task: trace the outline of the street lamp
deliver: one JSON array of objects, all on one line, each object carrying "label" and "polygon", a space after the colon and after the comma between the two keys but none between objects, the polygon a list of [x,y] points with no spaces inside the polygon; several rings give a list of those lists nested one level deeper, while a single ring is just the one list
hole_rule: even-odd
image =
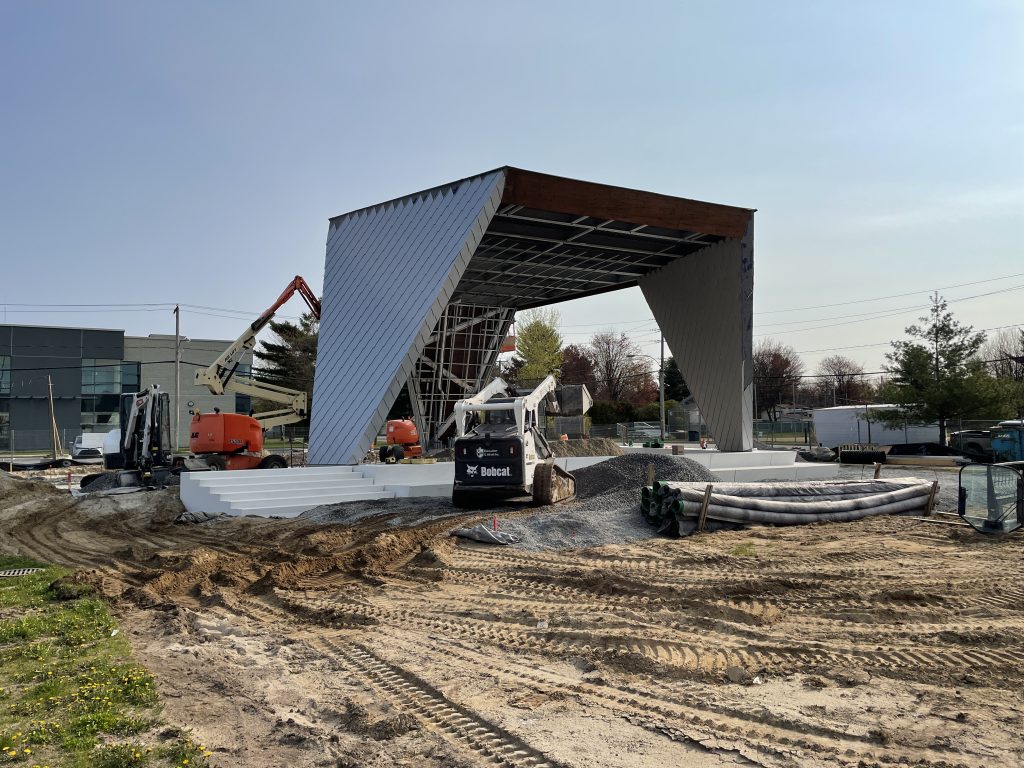
[{"label": "street lamp", "polygon": [[[664,346],[664,338],[662,334],[661,341],[661,358],[658,370],[659,376],[660,427],[660,440],[663,444],[665,440],[665,426],[666,422],[665,403],[665,385]],[[655,363],[660,361],[649,355],[641,354],[639,355],[629,355],[630,358],[644,357],[650,359]]]}]

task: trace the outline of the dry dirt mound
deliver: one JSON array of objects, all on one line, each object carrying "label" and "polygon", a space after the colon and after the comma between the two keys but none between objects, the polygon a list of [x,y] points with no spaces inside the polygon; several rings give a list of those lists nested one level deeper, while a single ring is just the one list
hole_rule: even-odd
[{"label": "dry dirt mound", "polygon": [[22,479],[0,470],[0,502],[4,506],[49,496],[64,495],[52,485],[44,481]]},{"label": "dry dirt mound", "polygon": [[599,438],[577,439],[564,441],[554,440],[549,442],[553,455],[560,458],[569,457],[616,456],[623,455],[620,445],[613,439],[597,437]]}]

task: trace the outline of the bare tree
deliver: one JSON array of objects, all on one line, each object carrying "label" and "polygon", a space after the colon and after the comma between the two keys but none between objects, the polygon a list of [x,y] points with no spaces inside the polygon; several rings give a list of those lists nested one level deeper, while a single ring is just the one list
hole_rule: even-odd
[{"label": "bare tree", "polygon": [[871,390],[870,385],[865,381],[863,366],[849,358],[841,355],[831,355],[821,360],[816,370],[819,376],[818,384],[823,400],[833,405],[844,404],[855,404],[866,401]]},{"label": "bare tree", "polygon": [[595,381],[594,363],[589,349],[575,344],[567,345],[562,351],[563,355],[560,380],[563,384],[585,384],[593,395],[596,388]]},{"label": "bare tree", "polygon": [[1011,381],[1024,382],[1024,329],[1002,329],[988,338],[981,346],[978,353],[979,357],[986,362],[986,366],[993,377]]},{"label": "bare tree", "polygon": [[657,385],[650,373],[651,361],[643,357],[639,346],[624,334],[611,331],[607,331],[593,335],[589,345],[589,355],[593,363],[596,391],[595,398],[614,402],[625,401],[636,402],[649,396],[652,389],[657,393]]},{"label": "bare tree", "polygon": [[804,370],[804,364],[792,347],[773,339],[766,338],[759,341],[753,352],[753,373],[757,411],[757,417],[764,411],[770,420],[778,420],[778,404],[792,398],[794,390],[800,383]]}]

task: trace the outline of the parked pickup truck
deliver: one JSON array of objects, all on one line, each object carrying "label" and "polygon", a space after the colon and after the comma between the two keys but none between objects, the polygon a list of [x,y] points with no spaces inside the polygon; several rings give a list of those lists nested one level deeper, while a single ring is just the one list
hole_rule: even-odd
[{"label": "parked pickup truck", "polygon": [[950,433],[947,442],[949,446],[966,453],[987,456],[991,456],[991,430],[964,430]]}]

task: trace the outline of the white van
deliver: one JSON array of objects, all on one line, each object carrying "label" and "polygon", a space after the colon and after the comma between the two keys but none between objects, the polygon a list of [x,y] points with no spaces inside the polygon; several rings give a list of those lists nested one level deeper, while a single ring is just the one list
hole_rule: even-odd
[{"label": "white van", "polygon": [[75,438],[72,448],[71,454],[73,459],[77,460],[90,459],[97,459],[101,460],[103,455],[103,446],[106,433],[83,433]]}]

